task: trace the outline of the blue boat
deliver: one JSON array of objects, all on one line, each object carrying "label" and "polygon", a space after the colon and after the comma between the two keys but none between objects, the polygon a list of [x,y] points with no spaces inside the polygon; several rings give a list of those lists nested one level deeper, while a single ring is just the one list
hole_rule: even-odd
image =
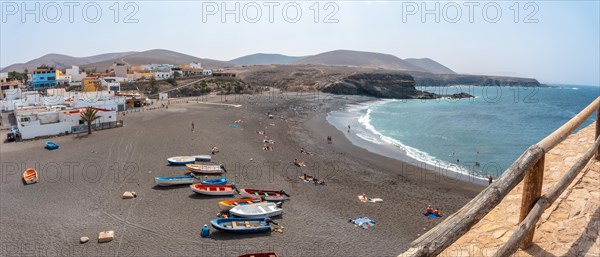
[{"label": "blue boat", "polygon": [[219,178],[215,179],[205,180],[201,181],[201,184],[212,185],[226,185],[228,181],[228,179],[226,178]]},{"label": "blue boat", "polygon": [[243,234],[252,233],[271,232],[271,227],[270,220],[263,218],[223,218],[219,219],[215,219],[211,221],[211,224],[215,229],[227,232],[234,233],[241,233]]},{"label": "blue boat", "polygon": [[191,176],[172,176],[170,177],[155,177],[155,183],[160,186],[183,185],[181,184],[193,184],[194,180],[195,179]]},{"label": "blue boat", "polygon": [[50,141],[46,141],[45,144],[45,148],[49,150],[54,150],[59,148],[59,145],[55,143]]}]

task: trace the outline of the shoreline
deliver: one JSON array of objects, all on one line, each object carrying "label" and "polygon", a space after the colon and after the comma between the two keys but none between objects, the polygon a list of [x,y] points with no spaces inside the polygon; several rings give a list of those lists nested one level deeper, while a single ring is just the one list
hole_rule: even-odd
[{"label": "shoreline", "polygon": [[[353,132],[357,124],[363,125],[355,117],[347,118],[343,121],[348,121],[355,125],[351,133],[346,133],[346,124],[342,124],[340,116],[349,113],[346,109],[354,105],[362,105],[369,109],[371,104],[380,104],[391,100],[387,99],[372,99],[370,100],[360,101],[344,105],[335,110],[328,112],[325,116],[325,122],[335,128],[348,140],[355,146],[366,150],[372,153],[390,158],[422,168],[432,172],[436,172],[446,177],[453,178],[477,185],[482,186],[488,186],[487,178],[475,175],[478,173],[464,167],[450,163],[442,163],[438,159],[439,163],[431,163],[409,155],[405,150],[399,149],[399,147],[389,144],[378,144],[365,139]],[[332,117],[334,112],[336,112],[337,117]],[[337,118],[337,122],[333,120]],[[369,133],[373,133],[371,130]],[[455,167],[454,169],[449,167]],[[413,148],[418,151],[420,150]]]}]

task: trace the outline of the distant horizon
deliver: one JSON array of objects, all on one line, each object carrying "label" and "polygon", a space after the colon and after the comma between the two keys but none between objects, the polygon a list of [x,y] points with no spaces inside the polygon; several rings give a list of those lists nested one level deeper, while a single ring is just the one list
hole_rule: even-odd
[{"label": "distant horizon", "polygon": [[[136,1],[115,5],[122,11],[115,16],[113,2],[77,2],[75,17],[67,16],[69,10],[59,4],[43,9],[50,4],[42,2],[38,16],[18,13],[21,7],[34,8],[34,2],[4,2],[0,34],[0,68],[16,63],[23,63],[52,52],[77,57],[90,56],[103,53],[126,52],[136,49],[166,49],[202,58],[228,60],[255,53],[272,53],[293,56],[306,56],[333,50],[344,49],[390,54],[402,58],[430,58],[461,74],[483,74],[514,73],[546,83],[600,85],[600,3],[596,1],[484,2],[472,2],[473,16],[466,2],[444,2],[347,1],[316,4],[311,2],[277,2],[273,18],[267,15],[266,2],[237,2],[233,1],[213,2],[186,1],[182,2]],[[54,31],[57,40],[40,40],[39,35],[30,31]],[[93,14],[82,15],[82,6],[97,6],[102,13],[95,18]],[[289,5],[300,10],[301,14],[294,17],[293,10],[282,16],[282,8]],[[60,17],[47,12],[53,8],[62,8]],[[223,8],[237,10],[232,13],[220,12]],[[257,8],[261,15],[252,16],[252,10]]]}]

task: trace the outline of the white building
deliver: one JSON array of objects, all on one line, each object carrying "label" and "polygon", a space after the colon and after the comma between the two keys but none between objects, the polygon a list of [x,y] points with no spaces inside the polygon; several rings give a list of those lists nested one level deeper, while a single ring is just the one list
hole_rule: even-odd
[{"label": "white building", "polygon": [[208,69],[204,70],[203,70],[202,74],[206,76],[211,76],[212,74],[212,70]]},{"label": "white building", "polygon": [[169,69],[170,70],[163,70],[155,72],[155,79],[160,80],[164,79],[168,79],[172,77],[173,75],[173,71]]},{"label": "white building", "polygon": [[192,62],[191,64],[190,62],[190,67],[193,69],[202,69],[202,67],[201,63]]},{"label": "white building", "polygon": [[80,72],[79,67],[80,66],[72,66],[72,68],[70,68],[66,69],[66,76],[70,76],[70,80],[72,80],[68,82],[81,82],[86,77],[86,73],[84,72]]},{"label": "white building", "polygon": [[[63,133],[72,133],[81,130],[82,125],[88,125],[81,119],[80,115],[86,108],[80,108],[64,110],[60,107],[61,110],[53,109],[46,107],[25,107],[15,110],[15,115],[19,131],[23,139],[30,139],[43,136],[57,135]],[[100,117],[92,125],[99,126],[106,123],[116,123],[117,119],[116,111],[94,108],[98,111],[96,115]]]},{"label": "white building", "polygon": [[101,85],[102,83],[103,90],[105,90],[113,92],[120,92],[120,83],[118,79],[113,77],[105,77],[100,79]]}]

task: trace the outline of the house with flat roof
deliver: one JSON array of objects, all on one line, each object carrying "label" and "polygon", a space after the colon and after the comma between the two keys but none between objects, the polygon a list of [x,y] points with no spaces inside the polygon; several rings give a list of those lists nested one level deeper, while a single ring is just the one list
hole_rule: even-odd
[{"label": "house with flat roof", "polygon": [[33,71],[32,76],[32,86],[34,90],[40,90],[57,87],[57,75],[56,71],[54,67],[38,67]]},{"label": "house with flat roof", "polygon": [[[32,139],[38,137],[73,133],[82,131],[87,124],[81,119],[81,114],[86,108],[82,108],[68,109],[64,106],[44,107],[33,107],[29,106],[16,109],[15,114],[18,130],[22,139]],[[102,126],[105,124],[111,124],[116,123],[117,119],[116,111],[97,108],[94,108],[100,118],[93,122],[93,126]]]}]

